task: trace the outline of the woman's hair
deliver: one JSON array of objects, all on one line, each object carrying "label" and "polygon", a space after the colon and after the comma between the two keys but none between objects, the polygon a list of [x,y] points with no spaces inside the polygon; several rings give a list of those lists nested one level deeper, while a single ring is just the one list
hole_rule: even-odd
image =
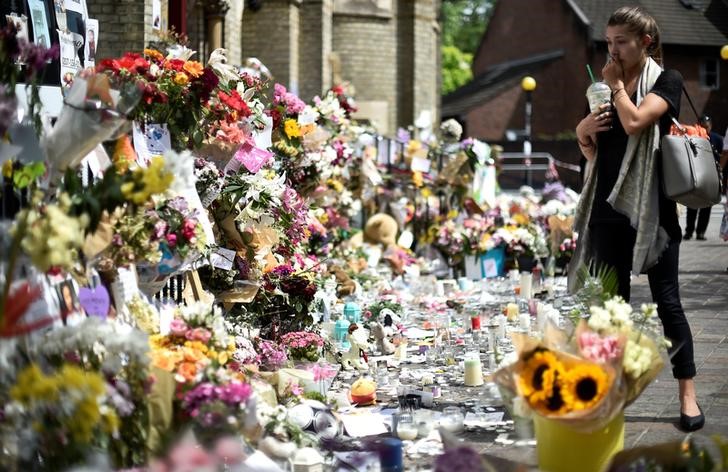
[{"label": "woman's hair", "polygon": [[662,65],[662,50],[659,27],[653,17],[640,7],[622,7],[613,12],[607,23],[608,26],[626,26],[628,31],[641,37],[646,34],[652,38],[652,42],[648,46],[646,50],[647,54],[660,65]]}]

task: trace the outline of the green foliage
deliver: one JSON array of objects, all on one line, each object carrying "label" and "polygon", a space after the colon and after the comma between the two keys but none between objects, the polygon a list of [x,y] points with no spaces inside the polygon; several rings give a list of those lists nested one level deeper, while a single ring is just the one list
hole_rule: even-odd
[{"label": "green foliage", "polygon": [[577,269],[577,286],[580,287],[576,294],[577,300],[587,307],[594,305],[602,305],[603,302],[617,295],[619,284],[618,276],[616,271],[613,267],[604,265],[595,265],[591,270],[586,266],[582,266]]},{"label": "green foliage", "polygon": [[463,52],[455,46],[442,46],[442,93],[447,94],[455,90],[468,82],[472,79],[472,72],[471,67],[473,58],[471,54]]},{"label": "green foliage", "polygon": [[442,30],[443,46],[455,46],[465,53],[474,54],[477,50],[495,4],[495,0],[445,0],[442,4]]},{"label": "green foliage", "polygon": [[452,92],[472,79],[471,67],[474,54],[476,53],[487,25],[496,0],[444,0],[442,6],[442,93],[446,94]]},{"label": "green foliage", "polygon": [[325,396],[318,392],[314,391],[304,392],[304,398],[312,400],[316,400],[321,402],[325,404],[326,400]]}]

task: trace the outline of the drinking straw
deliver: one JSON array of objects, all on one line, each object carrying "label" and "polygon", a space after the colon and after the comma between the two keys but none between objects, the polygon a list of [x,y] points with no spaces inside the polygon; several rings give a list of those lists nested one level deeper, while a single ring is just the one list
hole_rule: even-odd
[{"label": "drinking straw", "polygon": [[592,84],[596,82],[596,81],[591,68],[589,64],[587,64],[586,67],[591,80]]}]

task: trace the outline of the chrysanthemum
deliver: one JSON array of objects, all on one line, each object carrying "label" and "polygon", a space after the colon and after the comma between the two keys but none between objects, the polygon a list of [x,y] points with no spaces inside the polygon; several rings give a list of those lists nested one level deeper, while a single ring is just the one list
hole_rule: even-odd
[{"label": "chrysanthemum", "polygon": [[609,376],[602,368],[594,364],[579,364],[565,373],[562,383],[563,387],[561,392],[568,410],[572,411],[576,411],[588,409],[594,406],[604,397],[610,386]]}]

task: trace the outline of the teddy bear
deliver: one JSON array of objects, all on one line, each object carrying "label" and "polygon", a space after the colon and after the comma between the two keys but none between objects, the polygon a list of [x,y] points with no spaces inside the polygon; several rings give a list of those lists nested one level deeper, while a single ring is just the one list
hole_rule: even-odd
[{"label": "teddy bear", "polygon": [[336,292],[338,297],[342,298],[351,295],[355,292],[357,287],[355,281],[351,279],[349,275],[339,266],[334,265],[329,268],[329,274],[334,275],[337,283],[337,287]]}]

